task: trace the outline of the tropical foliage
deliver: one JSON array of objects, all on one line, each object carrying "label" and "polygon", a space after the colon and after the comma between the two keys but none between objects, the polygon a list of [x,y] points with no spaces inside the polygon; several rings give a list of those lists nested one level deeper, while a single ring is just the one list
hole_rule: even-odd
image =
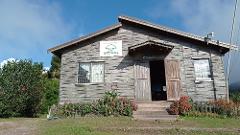
[{"label": "tropical foliage", "polygon": [[0,117],[24,116],[28,117],[32,117],[36,116],[39,111],[44,87],[42,79],[42,69],[43,67],[41,63],[33,63],[32,61],[28,60],[18,60],[20,61],[15,61],[9,62],[3,66],[0,70]]}]

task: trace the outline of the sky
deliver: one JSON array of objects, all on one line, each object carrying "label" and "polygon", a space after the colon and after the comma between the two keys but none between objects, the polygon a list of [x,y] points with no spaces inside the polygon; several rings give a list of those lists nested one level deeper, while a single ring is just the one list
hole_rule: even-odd
[{"label": "sky", "polygon": [[[126,15],[146,20],[158,24],[170,27],[202,36],[206,36],[207,33],[214,32],[214,39],[215,39],[229,43],[235,0],[162,0],[100,0],[18,0],[0,0],[0,62],[8,58],[23,59],[30,59],[36,62],[43,62],[44,66],[49,67],[52,55],[47,52],[47,49],[98,30],[116,23],[118,15]],[[232,55],[233,56],[231,68],[231,82],[239,81],[239,72],[238,72],[240,64],[239,52],[233,52]],[[237,10],[233,39],[233,43],[239,44],[239,40],[240,8],[240,2],[237,3],[239,7]]]}]

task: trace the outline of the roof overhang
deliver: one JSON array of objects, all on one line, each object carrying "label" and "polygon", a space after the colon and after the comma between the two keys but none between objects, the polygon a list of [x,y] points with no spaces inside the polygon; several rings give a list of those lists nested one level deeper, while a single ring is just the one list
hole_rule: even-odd
[{"label": "roof overhang", "polygon": [[143,51],[147,51],[162,52],[167,53],[171,51],[174,47],[173,45],[169,44],[169,42],[157,42],[155,41],[150,40],[143,42],[129,47],[128,50],[130,52],[127,52],[131,55],[135,53],[136,52]]},{"label": "roof overhang", "polygon": [[66,48],[77,44],[78,43],[85,41],[100,35],[103,34],[104,34],[113,30],[115,30],[121,27],[123,25],[120,23],[118,23],[109,27],[107,27],[94,33],[84,36],[81,37],[70,41],[63,44],[61,44],[55,47],[48,49],[48,52],[50,52],[58,56],[60,56],[62,52],[62,50]]}]

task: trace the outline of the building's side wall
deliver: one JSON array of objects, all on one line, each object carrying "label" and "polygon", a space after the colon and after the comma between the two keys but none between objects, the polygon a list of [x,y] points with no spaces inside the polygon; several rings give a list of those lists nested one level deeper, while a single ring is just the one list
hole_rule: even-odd
[{"label": "building's side wall", "polygon": [[[224,73],[224,67],[221,54],[209,49],[200,46],[184,45],[183,48],[183,55],[184,57],[182,65],[184,69],[185,80],[184,80],[186,85],[185,94],[190,95],[193,99],[197,101],[201,101],[212,100],[216,98],[226,98],[226,85]],[[196,82],[195,77],[195,73],[194,69],[193,60],[195,58],[208,58],[210,63],[211,73],[212,71],[213,80],[211,81],[207,81]]]},{"label": "building's side wall", "polygon": [[[156,33],[151,32],[146,30],[130,26],[123,25],[119,30],[116,30],[86,42],[82,43],[64,51],[61,58],[61,70],[60,93],[60,103],[69,102],[79,102],[96,100],[103,95],[105,91],[110,90],[112,86],[116,87],[120,95],[134,98],[134,70],[133,72],[134,59],[130,56],[128,56],[128,47],[148,40],[163,41],[169,41],[175,46],[165,59],[178,59],[180,63],[182,95],[189,95],[195,100],[205,100],[214,99],[214,95],[213,82],[205,81],[198,84],[195,83],[195,76],[192,58],[196,57],[209,58],[212,64],[213,73],[216,91],[215,92],[217,98],[224,98],[226,95],[226,86],[224,74],[223,62],[220,53],[213,51],[211,51],[202,45],[197,45],[185,42]],[[87,84],[83,85],[77,84],[78,64],[80,62],[89,62],[92,61],[105,61],[105,82],[98,84]],[[99,52],[100,40],[123,40],[123,56],[111,57],[100,57]]]}]

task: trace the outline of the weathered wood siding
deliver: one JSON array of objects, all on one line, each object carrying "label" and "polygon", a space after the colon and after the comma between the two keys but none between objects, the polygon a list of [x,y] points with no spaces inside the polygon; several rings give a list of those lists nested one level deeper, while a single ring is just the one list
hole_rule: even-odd
[{"label": "weathered wood siding", "polygon": [[[216,51],[210,50],[205,44],[199,45],[189,42],[180,40],[176,38],[150,31],[145,30],[145,29],[123,24],[123,25],[119,30],[115,30],[93,39],[84,42],[68,49],[65,49],[61,57],[61,68],[60,91],[60,103],[69,102],[82,102],[95,100],[101,97],[105,91],[110,90],[112,86],[116,87],[121,96],[126,96],[130,98],[135,98],[135,81],[134,68],[135,58],[128,55],[128,47],[148,40],[161,41],[167,41],[175,45],[173,49],[165,58],[166,60],[178,60],[180,67],[181,92],[180,95],[189,95],[195,100],[201,100],[199,101],[214,99],[215,95],[218,98],[226,98],[226,87],[222,57],[222,55]],[[78,66],[79,62],[90,62],[92,61],[103,61],[105,64],[105,72],[104,83],[78,84],[77,83]],[[204,81],[197,84],[195,80],[194,68],[192,59],[193,57],[209,58],[211,63],[212,72],[214,78],[215,90],[213,87],[213,82],[209,81]],[[99,52],[100,40],[123,40],[123,56],[109,57],[100,57]],[[164,58],[161,54],[157,58],[162,59]],[[147,54],[151,57],[151,52]]]},{"label": "weathered wood siding", "polygon": [[181,86],[180,69],[179,71],[180,67],[179,60],[165,60],[166,81],[167,89],[167,99],[170,100],[179,100],[180,98],[180,94],[182,91]]},{"label": "weathered wood siding", "polygon": [[150,67],[148,62],[146,61],[136,61],[134,65],[135,83],[135,96],[136,100],[141,101],[150,101],[151,99],[151,94],[150,77]]}]

